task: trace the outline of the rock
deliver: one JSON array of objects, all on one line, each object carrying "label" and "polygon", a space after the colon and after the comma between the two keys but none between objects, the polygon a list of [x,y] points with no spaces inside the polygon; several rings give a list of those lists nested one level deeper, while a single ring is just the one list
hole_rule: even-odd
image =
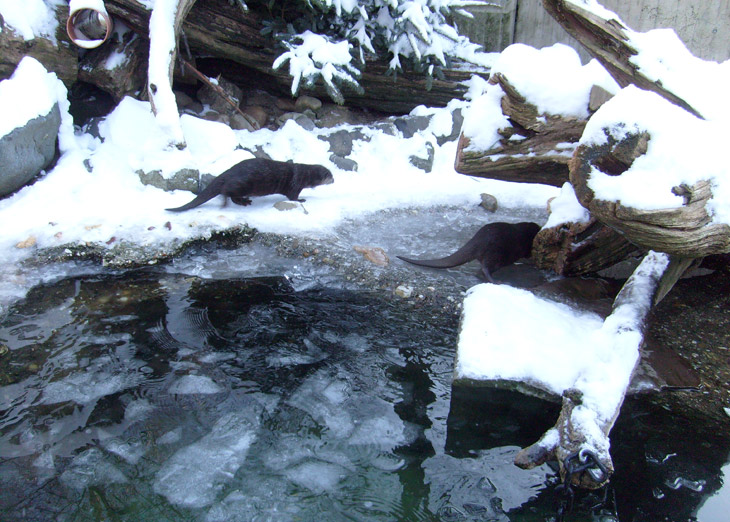
[{"label": "rock", "polygon": [[451,113],[452,117],[452,128],[450,134],[446,136],[438,136],[437,141],[438,145],[442,145],[447,142],[455,141],[459,138],[464,119],[461,109],[456,109]]},{"label": "rock", "polygon": [[411,297],[413,293],[413,288],[409,286],[404,285],[400,285],[395,289],[394,293],[400,297],[401,297],[406,299]]},{"label": "rock", "polygon": [[244,114],[246,114],[251,117],[259,124],[259,128],[265,127],[268,121],[269,115],[267,111],[261,106],[257,105],[252,105],[254,106],[249,106],[243,109]]},{"label": "rock", "polygon": [[497,199],[493,195],[485,193],[480,194],[481,202],[479,206],[488,212],[493,213],[498,209],[498,203]]},{"label": "rock", "polygon": [[351,159],[342,157],[332,154],[329,158],[332,163],[340,169],[347,171],[357,171],[359,166],[357,162]]},{"label": "rock", "polygon": [[409,160],[411,164],[420,169],[428,173],[432,171],[435,154],[435,150],[433,144],[426,141],[425,148],[426,157],[423,157],[414,155],[410,156]]},{"label": "rock", "polygon": [[140,170],[137,171],[141,183],[145,185],[150,185],[166,191],[181,190],[186,190],[198,194],[202,189],[201,176],[198,170],[192,169],[182,169],[168,178],[164,178],[159,170],[147,172]]},{"label": "rock", "polygon": [[314,97],[304,95],[298,98],[295,103],[295,111],[303,112],[308,109],[316,112],[316,111],[320,110],[323,104],[320,100]]},{"label": "rock", "polygon": [[[205,84],[198,90],[198,99],[204,104],[209,105],[211,109],[217,112],[225,114],[235,111],[234,107],[230,103],[211,87]],[[241,88],[220,76],[217,81],[219,86],[234,103],[238,104],[242,97],[242,92]]]},{"label": "rock", "polygon": [[48,113],[32,119],[21,127],[16,128],[0,139],[0,158],[2,158],[2,169],[0,169],[0,196],[4,196],[17,190],[25,185],[52,161],[56,152],[56,143],[61,120],[59,107],[57,102]]},{"label": "rock", "polygon": [[380,121],[371,126],[375,130],[382,132],[387,135],[393,136],[397,136],[398,132],[399,132],[396,126],[393,122],[389,121]]},{"label": "rock", "polygon": [[275,102],[275,106],[279,109],[286,112],[292,112],[296,111],[295,101],[289,98],[278,97]]},{"label": "rock", "polygon": [[356,123],[356,118],[348,108],[341,106],[330,104],[326,104],[317,113],[318,118],[317,122],[317,126],[321,128],[330,128],[347,123]]},{"label": "rock", "polygon": [[333,154],[344,158],[348,156],[352,153],[353,143],[353,139],[363,139],[363,134],[359,131],[350,131],[342,129],[324,136],[319,136],[319,139],[329,142],[329,151]]},{"label": "rock", "polygon": [[176,101],[177,106],[181,109],[190,107],[194,102],[193,98],[183,92],[179,90],[175,90],[174,93]]},{"label": "rock", "polygon": [[383,249],[379,247],[374,247],[354,246],[353,250],[364,255],[365,259],[378,266],[384,267],[389,265],[389,259],[387,255]]},{"label": "rock", "polygon": [[[251,132],[257,130],[253,124],[244,116],[238,113],[235,113],[230,116],[230,127],[235,130],[247,130]],[[252,120],[256,123],[256,120]]]},{"label": "rock", "polygon": [[36,245],[37,240],[35,236],[29,236],[28,238],[16,244],[16,248],[20,249],[24,249],[32,247]]},{"label": "rock", "polygon": [[280,201],[274,204],[274,208],[275,208],[280,211],[287,211],[292,210],[299,207],[301,205],[297,202],[291,201]]},{"label": "rock", "polygon": [[283,114],[277,118],[277,122],[280,127],[286,124],[287,121],[292,120],[307,131],[313,131],[316,127],[315,123],[307,116],[297,112],[288,112]]},{"label": "rock", "polygon": [[404,138],[411,138],[418,132],[424,130],[429,126],[432,116],[428,115],[414,116],[409,115],[400,117],[394,119],[393,122],[396,127],[402,134]]}]

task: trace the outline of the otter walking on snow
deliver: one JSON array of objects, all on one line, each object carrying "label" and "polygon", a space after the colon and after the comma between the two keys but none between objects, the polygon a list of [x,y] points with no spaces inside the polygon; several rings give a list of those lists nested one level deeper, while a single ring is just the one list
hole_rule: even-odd
[{"label": "otter walking on snow", "polygon": [[185,211],[196,207],[219,195],[224,195],[224,207],[229,197],[234,203],[241,205],[251,205],[250,197],[277,194],[283,195],[290,200],[304,202],[299,197],[301,191],[305,188],[310,188],[335,182],[331,172],[323,166],[283,162],[260,158],[254,158],[241,161],[215,178],[198,196],[188,203],[179,207],[165,209],[174,212]]}]

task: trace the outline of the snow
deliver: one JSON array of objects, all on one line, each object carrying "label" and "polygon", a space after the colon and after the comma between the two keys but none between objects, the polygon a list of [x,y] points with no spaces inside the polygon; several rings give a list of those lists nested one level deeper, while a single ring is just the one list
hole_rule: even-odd
[{"label": "snow", "polygon": [[578,202],[573,186],[567,181],[561,188],[559,195],[550,201],[550,214],[547,222],[545,223],[544,228],[552,228],[564,223],[584,223],[588,222],[590,218],[590,213]]},{"label": "snow", "polygon": [[578,311],[566,305],[538,297],[529,291],[492,284],[482,284],[472,288],[465,299],[454,378],[484,381],[502,380],[522,382],[559,397],[569,388],[583,392],[582,403],[572,410],[573,428],[584,433],[589,447],[606,455],[609,441],[600,428],[610,423],[621,404],[633,370],[638,360],[641,341],[641,318],[651,305],[653,290],[652,282],[659,278],[668,264],[668,255],[650,252],[640,264],[628,288],[629,298],[622,301],[605,321],[594,313]]},{"label": "snow", "polygon": [[582,65],[578,54],[574,49],[563,44],[556,44],[552,46],[538,49],[522,44],[513,44],[502,52],[492,68],[492,73],[500,73],[507,77],[510,82],[529,102],[536,106],[540,114],[550,114],[586,118],[588,114],[588,103],[591,87],[597,84],[610,92],[617,92],[618,86],[605,70],[597,61],[591,60],[587,65]]},{"label": "snow", "polygon": [[[361,219],[379,210],[444,205],[476,205],[483,191],[497,196],[501,206],[542,208],[552,196],[550,225],[588,219],[569,184],[560,189],[469,178],[453,171],[456,143],[438,144],[436,137],[450,133],[450,111],[460,107],[465,113],[464,132],[476,150],[490,149],[499,138],[498,130],[511,125],[501,112],[502,89],[475,77],[469,84],[468,102],[453,102],[447,109],[417,108],[413,115],[433,114],[430,127],[407,139],[366,128],[369,140],[356,140],[351,157],[360,166],[356,172],[340,170],[330,160],[325,128],[308,132],[291,120],[280,130],[240,131],[187,115],[179,118],[174,101],[167,97],[169,52],[175,42],[171,29],[176,1],[140,2],[153,10],[149,27],[154,36],[150,57],[150,82],[158,85],[158,118],[153,117],[149,103],[125,98],[99,126],[100,139],[72,127],[64,85],[32,58],[25,58],[12,78],[0,83],[0,137],[59,103],[62,116],[59,163],[41,179],[0,202],[0,221],[5,225],[0,240],[0,309],[28,288],[16,265],[42,249],[77,244],[91,244],[110,249],[122,244],[161,247],[245,223],[266,232],[324,238],[347,219]],[[581,65],[576,52],[560,44],[539,50],[518,44],[509,47],[494,60],[494,71],[502,72],[541,113],[586,118],[590,88],[596,84],[618,94],[591,117],[580,143],[590,144],[644,129],[652,134],[649,149],[620,179],[593,170],[589,184],[599,198],[647,209],[672,208],[683,203],[670,189],[682,183],[711,179],[715,197],[707,204],[715,222],[730,223],[730,175],[723,153],[726,130],[720,127],[730,112],[721,102],[730,78],[730,62],[715,64],[691,59],[668,32],[662,31],[630,35],[635,46],[652,51],[633,62],[645,72],[669,83],[705,116],[704,121],[652,94],[631,86],[620,90],[596,61]],[[641,265],[630,303],[617,308],[606,320],[504,285],[477,285],[465,297],[456,375],[463,378],[520,380],[557,395],[572,387],[584,392],[583,404],[573,409],[573,421],[599,451],[609,444],[598,427],[611,419],[621,401],[637,356],[641,336],[637,321],[650,297],[646,284],[666,266],[666,255],[650,254]],[[216,175],[250,155],[257,146],[277,160],[321,164],[333,171],[335,184],[304,190],[305,204],[285,213],[272,207],[282,196],[256,197],[250,207],[220,207],[215,200],[178,215],[164,211],[192,199],[187,191],[169,193],[140,183],[137,171],[158,171],[166,179],[185,167]],[[244,461],[256,429],[243,415],[223,417],[208,434],[177,452],[157,475],[155,490],[176,504],[192,507],[208,506]],[[373,394],[349,390],[347,381],[317,374],[304,381],[288,404],[324,424],[333,436],[354,445],[380,442],[395,447],[408,439],[402,420]],[[135,368],[120,369],[113,379],[102,379],[102,368],[87,368],[46,387],[43,402],[84,401],[123,390],[134,380]],[[339,73],[323,64],[349,64],[349,44],[317,41],[314,34],[276,61],[281,65],[288,59],[295,78],[306,79],[314,66],[328,79]],[[0,10],[7,24],[28,39],[51,30],[50,1],[27,0],[19,10],[16,0],[0,0]],[[346,470],[337,464],[311,461],[301,465],[302,475],[321,473],[316,489],[329,490]],[[170,393],[215,393],[221,388],[207,377],[188,375],[171,384]],[[428,48],[403,40],[394,55],[427,52],[439,56],[442,41],[435,38]],[[428,174],[410,164],[410,155],[423,155],[429,146],[435,151],[434,169]],[[424,11],[414,2],[403,15],[423,34]],[[373,409],[362,430],[352,422],[352,411],[364,404]],[[594,0],[570,0],[603,16],[607,12]],[[351,13],[353,2],[333,1],[334,8]],[[387,10],[379,11],[378,24],[395,23]],[[169,146],[171,140],[188,144],[183,151]],[[313,411],[314,396],[322,407]]]},{"label": "snow", "polygon": [[0,120],[0,138],[8,134],[18,127],[22,127],[29,121],[37,117],[47,115],[52,109],[58,100],[58,89],[59,81],[54,73],[48,73],[44,67],[35,59],[31,57],[24,57],[9,80],[0,81],[0,112],[3,116]]},{"label": "snow", "polygon": [[[566,117],[587,118],[590,92],[594,84],[600,86],[613,94],[619,90],[618,85],[595,59],[583,66],[576,51],[564,44],[556,44],[539,50],[523,44],[513,44],[505,49],[494,62],[491,72],[503,74],[526,100],[537,107],[539,114],[559,115]],[[499,130],[511,126],[501,109],[501,100],[504,94],[499,85],[492,85],[485,83],[472,83],[469,91],[473,101],[466,113],[463,132],[470,141],[469,150],[489,150],[500,140]]]},{"label": "snow", "polygon": [[710,180],[713,185],[713,198],[706,204],[714,223],[730,224],[730,168],[726,160],[726,132],[724,120],[702,120],[655,94],[629,85],[601,107],[589,121],[579,142],[588,145],[605,143],[608,134],[618,141],[628,133],[648,132],[651,137],[646,154],[640,156],[622,176],[606,175],[595,168],[590,173],[588,184],[600,200],[620,202],[625,206],[649,210],[680,207],[685,202],[683,198],[672,193],[672,188],[684,184],[691,186],[701,180]]},{"label": "snow", "polygon": [[176,101],[172,91],[171,80],[172,61],[176,47],[176,40],[174,32],[174,22],[177,14],[178,0],[155,0],[154,7],[150,16],[149,25],[150,42],[148,68],[148,79],[157,119],[168,142],[168,147],[173,146],[181,147],[184,143],[183,132],[181,128]]},{"label": "snow", "polygon": [[58,5],[62,4],[64,0],[0,0],[0,13],[6,25],[10,27],[27,41],[41,36],[48,37],[55,42],[55,33],[58,26],[58,22],[55,16],[55,10]]}]

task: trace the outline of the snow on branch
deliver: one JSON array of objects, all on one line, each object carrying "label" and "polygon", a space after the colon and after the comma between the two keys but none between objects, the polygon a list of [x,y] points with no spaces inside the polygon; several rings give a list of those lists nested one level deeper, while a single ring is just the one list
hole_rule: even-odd
[{"label": "snow on branch", "polygon": [[292,95],[297,95],[302,79],[308,85],[313,85],[318,78],[322,78],[329,94],[337,103],[344,104],[344,98],[337,84],[343,83],[348,84],[354,88],[360,89],[357,79],[359,72],[351,63],[352,57],[350,53],[351,44],[346,41],[335,42],[324,36],[307,31],[293,37],[291,41],[284,44],[290,49],[278,57],[273,64],[273,69],[277,69],[289,61],[289,72],[293,79],[291,89]]},{"label": "snow on branch", "polygon": [[446,0],[312,0],[307,4],[315,13],[318,20],[325,19],[318,27],[327,27],[327,35],[315,34],[320,28],[310,27],[303,32],[300,23],[296,32],[290,27],[287,33],[280,33],[278,37],[287,50],[274,61],[274,69],[278,68],[288,61],[292,78],[292,94],[298,92],[302,81],[310,85],[322,77],[330,94],[339,104],[343,102],[339,87],[344,84],[361,91],[358,81],[359,71],[352,62],[355,57],[360,67],[364,66],[367,55],[390,56],[389,69],[392,73],[403,69],[403,60],[407,60],[415,70],[424,71],[430,77],[439,73],[439,68],[449,66],[452,57],[482,65],[489,65],[487,54],[479,52],[479,46],[460,35],[448,20],[452,8],[460,8],[469,2]]}]

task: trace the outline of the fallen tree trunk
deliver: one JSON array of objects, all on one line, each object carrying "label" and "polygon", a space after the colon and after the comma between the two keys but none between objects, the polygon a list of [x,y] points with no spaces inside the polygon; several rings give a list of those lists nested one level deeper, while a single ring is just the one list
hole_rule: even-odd
[{"label": "fallen tree trunk", "polygon": [[706,204],[713,198],[713,189],[711,180],[699,180],[691,186],[684,184],[671,188],[671,192],[684,198],[684,204],[673,208],[653,209],[634,208],[617,201],[600,199],[591,188],[590,179],[598,173],[619,176],[629,171],[635,160],[646,153],[651,136],[648,132],[628,133],[618,138],[607,132],[605,143],[582,144],[578,147],[570,165],[570,181],[581,204],[603,223],[618,231],[632,243],[648,250],[654,250],[685,257],[698,258],[710,255],[730,252],[730,225],[714,222]]},{"label": "fallen tree trunk", "polygon": [[[238,5],[231,5],[227,2],[217,2],[200,0],[192,7],[182,26],[183,36],[193,55],[231,60],[266,76],[279,90],[281,94],[290,94],[291,78],[285,70],[273,70],[271,66],[278,54],[274,40],[261,34],[264,19],[252,10],[244,13]],[[360,106],[383,112],[406,113],[418,105],[444,106],[453,99],[462,97],[468,89],[463,83],[473,75],[474,71],[446,70],[444,81],[434,78],[430,89],[425,74],[410,72],[399,73],[396,79],[388,73],[387,62],[368,61],[360,79],[364,94],[345,87],[344,92],[348,104]],[[145,38],[149,38],[149,22],[150,12],[135,0],[106,0],[106,6],[109,13],[124,20],[133,30]],[[322,85],[310,90],[302,89],[302,92],[326,98],[326,91]]]},{"label": "fallen tree trunk", "polygon": [[542,228],[533,241],[532,258],[538,268],[545,270],[553,270],[556,274],[569,277],[591,274],[612,266],[630,256],[639,254],[640,250],[619,233],[592,217],[587,223],[566,223],[549,228]]},{"label": "fallen tree trunk", "polygon": [[632,30],[624,26],[617,18],[603,18],[571,1],[561,0],[543,0],[543,6],[554,19],[593,56],[603,65],[621,87],[632,84],[642,89],[655,92],[669,101],[702,118],[701,114],[687,101],[664,86],[660,80],[654,80],[646,76],[632,60],[639,52],[631,43]]},{"label": "fallen tree trunk", "polygon": [[470,140],[462,133],[458,143],[454,170],[462,174],[514,182],[539,183],[561,187],[568,179],[568,164],[586,123],[583,119],[539,113],[537,107],[526,100],[502,73],[497,73],[490,77],[489,84],[499,84],[504,93],[501,102],[502,112],[509,119],[511,126],[500,130],[501,139],[489,150],[470,150]]},{"label": "fallen tree trunk", "polygon": [[[600,487],[608,481],[613,471],[613,464],[610,456],[608,436],[619,413],[631,375],[611,375],[610,379],[624,379],[626,385],[620,395],[609,397],[592,397],[590,391],[586,392],[575,389],[566,390],[563,394],[561,413],[554,427],[548,430],[538,442],[520,451],[515,458],[515,464],[522,468],[529,469],[554,459],[559,461],[561,477],[569,485],[592,489]],[[647,316],[652,307],[661,300],[694,260],[650,252],[634,272],[615,299],[611,315],[607,317],[601,329],[607,339],[611,339],[615,350],[635,357],[634,371],[639,360],[639,350],[643,342]],[[605,380],[606,376],[600,374],[602,368],[596,368],[593,375],[583,375],[581,381],[599,383]],[[604,410],[613,411],[611,415],[602,415],[596,408],[596,399],[600,402],[610,401],[612,407]],[[576,465],[589,465],[580,471],[574,472]]]},{"label": "fallen tree trunk", "polygon": [[67,3],[58,3],[52,7],[58,26],[55,34],[48,37],[39,36],[27,41],[0,17],[0,80],[8,78],[12,75],[20,61],[26,56],[31,56],[43,64],[46,69],[53,72],[69,87],[77,80],[78,70],[78,54],[76,48],[71,42],[65,30],[65,26],[69,13],[69,7]]}]

